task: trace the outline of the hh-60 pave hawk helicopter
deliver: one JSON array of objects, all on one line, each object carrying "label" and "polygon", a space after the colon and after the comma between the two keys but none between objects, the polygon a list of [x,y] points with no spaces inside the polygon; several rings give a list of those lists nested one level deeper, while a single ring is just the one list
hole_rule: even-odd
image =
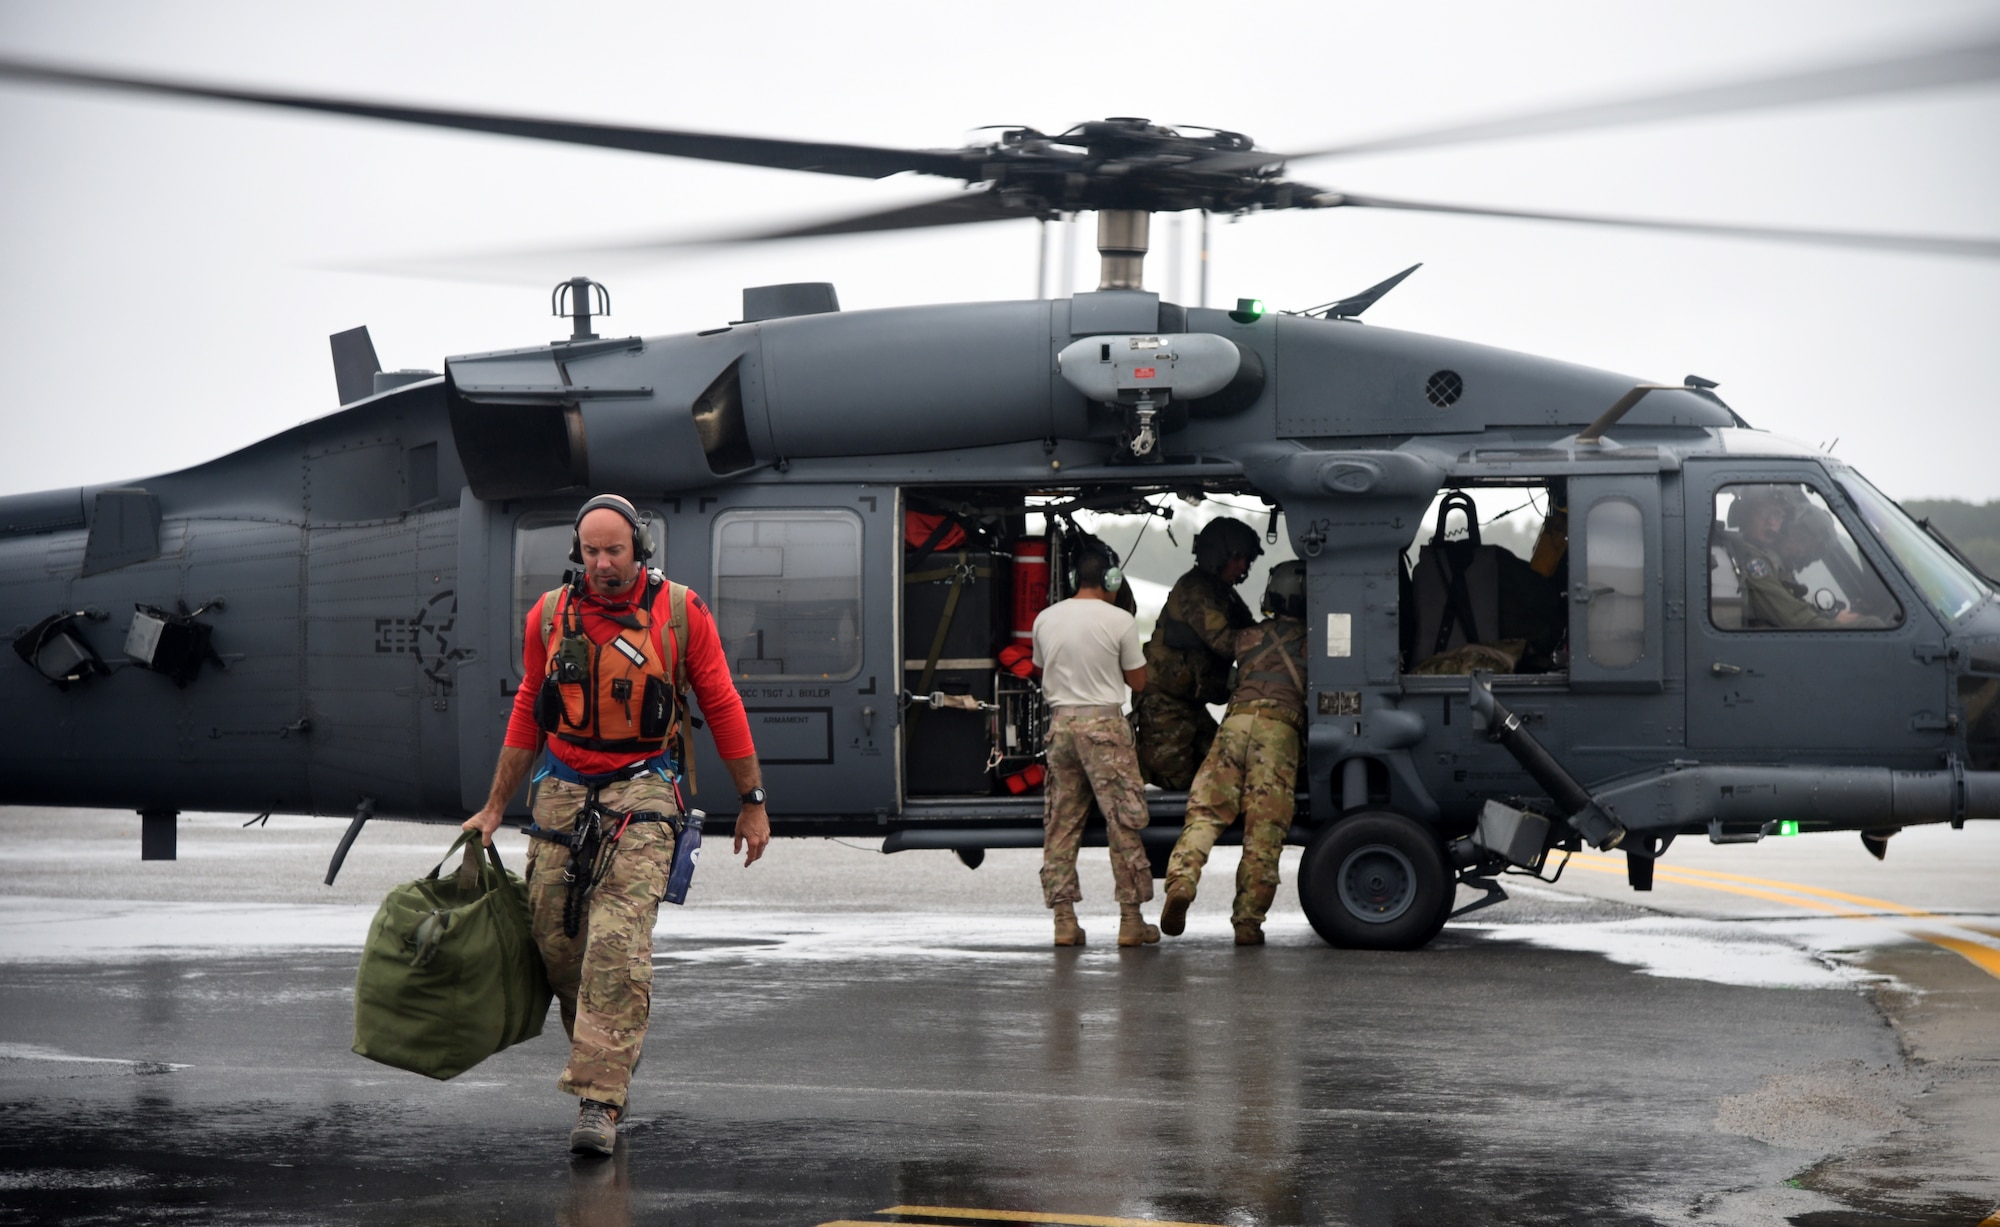
[{"label": "hh-60 pave hawk helicopter", "polygon": [[[140,809],[145,856],[170,857],[179,809],[352,815],[338,858],[370,815],[455,821],[482,803],[514,691],[526,605],[562,579],[573,511],[590,491],[632,495],[650,519],[666,569],[708,598],[750,716],[782,835],[881,834],[887,849],[952,849],[975,867],[987,848],[1038,845],[1041,801],[1028,790],[1046,719],[1036,686],[997,659],[1065,585],[1084,512],[1151,514],[1159,496],[1260,495],[1308,568],[1309,726],[1299,808],[1300,896],[1315,929],[1337,945],[1412,949],[1437,934],[1464,883],[1501,898],[1500,872],[1545,873],[1556,850],[1623,849],[1636,889],[1678,835],[1747,842],[1781,831],[1859,830],[1875,852],[1903,825],[2000,818],[2000,602],[1990,580],[1841,461],[1750,428],[1702,379],[1666,386],[1477,345],[1363,326],[1356,318],[1398,279],[1306,313],[1188,308],[1142,288],[1151,212],[1360,207],[1521,216],[1994,258],[2000,241],[1773,230],[1489,210],[1333,192],[1285,177],[1288,161],[1824,99],[2000,76],[1991,46],[1474,125],[1286,157],[1235,134],[1108,118],[1056,136],[1012,128],[979,148],[914,151],[459,113],[0,63],[5,79],[282,107],[863,178],[913,171],[980,185],[944,201],[742,238],[796,237],[1098,212],[1101,287],[1066,298],[840,312],[831,285],[746,289],[741,319],[687,336],[598,337],[605,292],[583,277],[556,288],[574,335],[550,346],[447,358],[442,375],[380,373],[364,329],[332,339],[342,409],[217,460],[139,481],[0,498],[0,617],[21,663],[0,671],[0,802]],[[1472,491],[1525,491],[1548,513],[1531,552],[1480,542]],[[700,738],[693,804],[730,811],[728,778]],[[1186,798],[1159,792],[1148,840],[1163,855]]]}]

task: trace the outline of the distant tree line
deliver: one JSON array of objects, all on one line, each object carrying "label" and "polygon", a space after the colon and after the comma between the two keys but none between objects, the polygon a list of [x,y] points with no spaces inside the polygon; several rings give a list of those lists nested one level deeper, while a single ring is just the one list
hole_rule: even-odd
[{"label": "distant tree line", "polygon": [[1903,502],[1904,509],[1914,518],[1929,520],[1987,575],[2000,579],[2000,499],[1979,504],[1953,499],[1916,499]]}]

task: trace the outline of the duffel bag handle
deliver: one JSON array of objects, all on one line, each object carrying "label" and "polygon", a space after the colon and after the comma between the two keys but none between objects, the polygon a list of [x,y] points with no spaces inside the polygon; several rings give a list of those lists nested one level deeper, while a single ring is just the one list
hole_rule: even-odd
[{"label": "duffel bag handle", "polygon": [[[468,892],[478,883],[481,876],[479,852],[481,847],[479,832],[470,830],[463,831],[443,857],[427,876],[427,880],[437,880],[445,863],[456,853],[463,849],[463,858],[457,875],[459,888]],[[504,872],[497,845],[486,844],[485,849],[498,880]]]}]

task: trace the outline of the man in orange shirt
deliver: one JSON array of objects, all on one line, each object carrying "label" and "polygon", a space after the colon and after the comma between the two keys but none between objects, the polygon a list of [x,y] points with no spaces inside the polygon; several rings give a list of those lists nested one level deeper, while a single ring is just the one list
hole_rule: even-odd
[{"label": "man in orange shirt", "polygon": [[583,1100],[570,1141],[575,1152],[610,1155],[651,1008],[651,930],[673,866],[680,805],[677,786],[686,745],[685,695],[690,685],[740,797],[732,847],[754,863],[770,839],[761,774],[748,726],[711,614],[697,595],[644,565],[654,551],[650,533],[634,505],[614,494],[590,499],[577,514],[571,559],[578,565],[574,584],[544,595],[527,614],[524,671],[486,805],[463,825],[490,840],[545,745],[548,764],[536,777],[531,809],[537,829],[527,861],[532,928],[573,1047],[558,1086]]}]

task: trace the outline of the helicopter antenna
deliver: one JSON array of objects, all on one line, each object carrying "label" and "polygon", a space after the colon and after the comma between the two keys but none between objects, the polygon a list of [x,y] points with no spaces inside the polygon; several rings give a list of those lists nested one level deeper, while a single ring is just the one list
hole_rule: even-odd
[{"label": "helicopter antenna", "polygon": [[1357,317],[1421,267],[1419,262],[1393,276],[1359,293],[1344,299],[1306,309],[1298,314],[1309,315],[1323,313],[1327,319],[1351,319]]},{"label": "helicopter antenna", "polygon": [[[585,276],[576,276],[558,284],[552,291],[552,315],[573,320],[572,342],[599,339],[591,330],[593,301],[596,303],[596,315],[611,315],[607,288]],[[563,309],[566,299],[570,310]]]}]

